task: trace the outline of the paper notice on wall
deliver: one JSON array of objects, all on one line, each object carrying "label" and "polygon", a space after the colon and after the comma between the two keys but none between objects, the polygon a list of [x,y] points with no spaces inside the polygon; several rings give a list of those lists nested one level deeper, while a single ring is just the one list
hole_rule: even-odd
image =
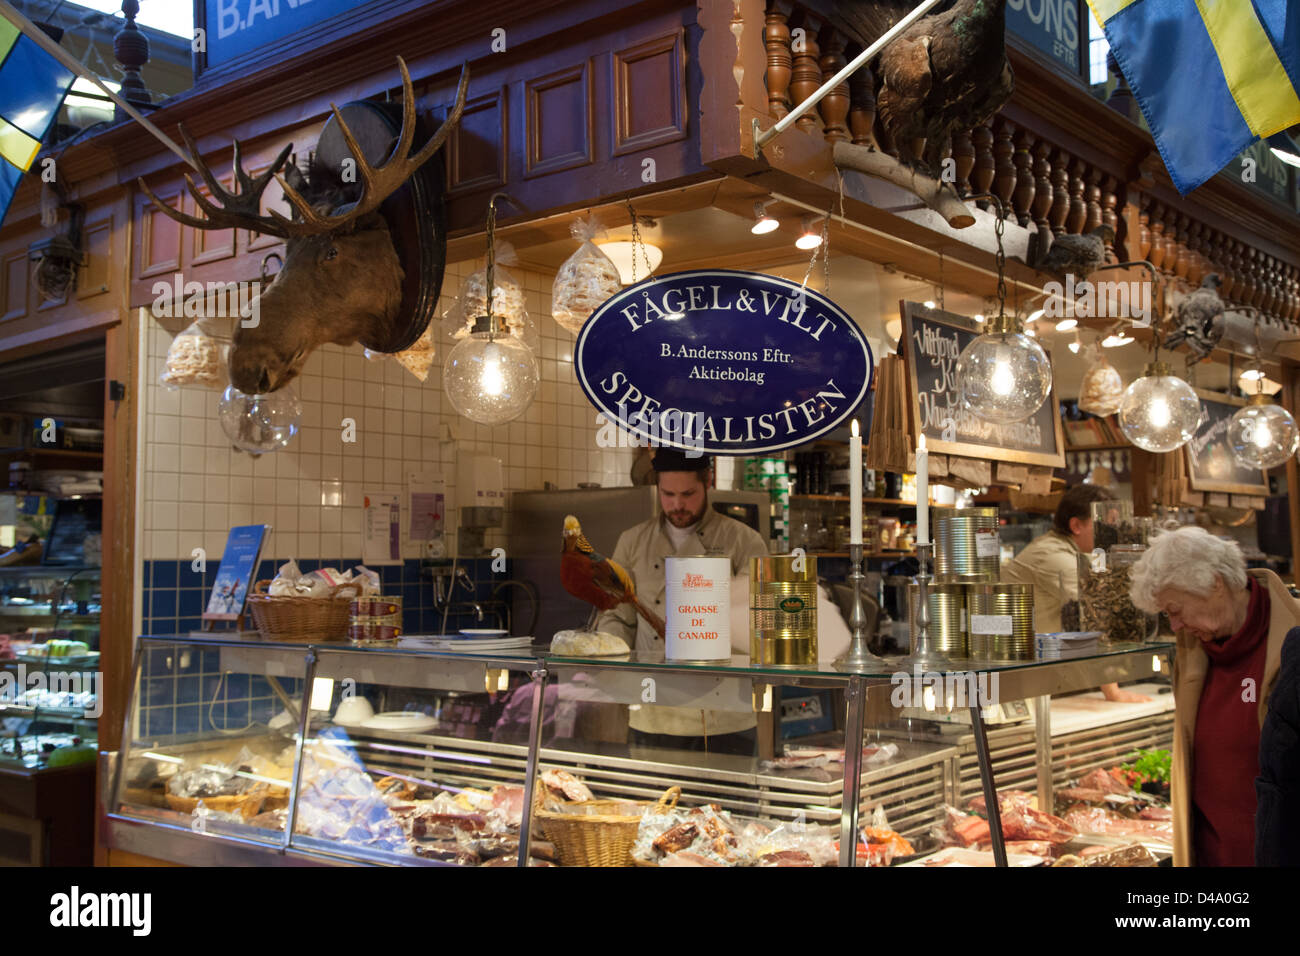
[{"label": "paper notice on wall", "polygon": [[437,472],[410,472],[407,476],[409,503],[409,538],[414,541],[424,541],[444,534],[445,498],[445,482]]},{"label": "paper notice on wall", "polygon": [[400,528],[400,494],[384,492],[363,492],[362,547],[362,563],[368,566],[401,564]]}]

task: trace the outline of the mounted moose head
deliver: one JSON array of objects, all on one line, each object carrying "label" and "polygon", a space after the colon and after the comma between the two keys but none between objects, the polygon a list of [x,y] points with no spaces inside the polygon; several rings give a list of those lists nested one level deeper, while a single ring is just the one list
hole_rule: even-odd
[{"label": "mounted moose head", "polygon": [[[337,128],[356,163],[354,183],[316,161],[305,174],[293,165],[279,175],[293,147],[287,144],[265,172],[253,178],[242,169],[240,142],[234,141],[233,166],[238,193],[227,191],[198,156],[198,148],[182,125],[180,132],[214,201],[205,196],[187,173],[186,185],[206,219],[183,213],[162,202],[141,180],[139,185],[164,214],[185,225],[206,230],[241,228],[287,240],[284,267],[257,299],[259,322],[253,327],[236,326],[229,356],[230,383],[247,394],[265,394],[283,387],[299,374],[309,354],[322,344],[353,345],[357,340],[391,342],[402,312],[404,271],[387,220],[379,210],[382,203],[405,184],[447,139],[463,112],[469,79],[468,66],[462,70],[454,106],[444,122],[417,153],[410,155],[417,124],[412,84],[405,62],[397,57],[403,83],[402,126],[385,163],[373,167],[336,106],[332,108]],[[291,219],[274,210],[260,213],[261,196],[273,176],[294,210]]]}]

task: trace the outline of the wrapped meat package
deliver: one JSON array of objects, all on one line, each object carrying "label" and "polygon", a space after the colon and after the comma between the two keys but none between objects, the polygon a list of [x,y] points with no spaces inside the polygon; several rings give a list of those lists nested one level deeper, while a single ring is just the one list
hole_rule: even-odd
[{"label": "wrapped meat package", "polygon": [[582,244],[559,268],[552,290],[552,316],[561,327],[576,334],[590,315],[605,301],[620,291],[622,287],[616,266],[592,240],[603,231],[594,216],[574,222],[570,233]]},{"label": "wrapped meat package", "polygon": [[228,333],[215,327],[215,321],[199,318],[176,336],[169,347],[160,381],[163,385],[173,389],[182,386],[224,389],[228,382],[226,363],[230,343]]},{"label": "wrapped meat package", "polygon": [[1078,404],[1080,410],[1098,416],[1105,416],[1113,414],[1119,410],[1124,392],[1124,385],[1118,372],[1103,355],[1099,349],[1095,349],[1093,362],[1084,374],[1081,383]]}]

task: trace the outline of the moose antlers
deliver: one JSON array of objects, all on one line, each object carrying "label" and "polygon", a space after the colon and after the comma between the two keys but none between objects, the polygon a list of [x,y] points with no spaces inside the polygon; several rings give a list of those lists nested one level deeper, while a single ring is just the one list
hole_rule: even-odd
[{"label": "moose antlers", "polygon": [[[234,140],[233,165],[239,192],[234,194],[223,187],[199,155],[195,144],[182,124],[179,130],[213,199],[204,196],[188,173],[185,178],[190,193],[207,218],[199,218],[179,211],[161,201],[141,179],[138,184],[163,213],[182,224],[201,229],[244,228],[285,239],[334,232],[378,208],[391,195],[444,144],[463,112],[469,81],[468,65],[462,69],[454,106],[444,122],[417,154],[409,156],[416,125],[414,96],[409,72],[403,58],[397,57],[403,83],[403,118],[398,140],[386,162],[373,168],[334,104],[330,104],[341,133],[356,162],[363,193],[360,199],[338,215],[319,213],[280,173],[293,145],[286,145],[267,170],[256,177],[249,176],[242,167],[240,143]],[[285,196],[302,218],[293,220],[272,209],[263,215],[260,210],[261,196],[273,176],[281,186]]]}]

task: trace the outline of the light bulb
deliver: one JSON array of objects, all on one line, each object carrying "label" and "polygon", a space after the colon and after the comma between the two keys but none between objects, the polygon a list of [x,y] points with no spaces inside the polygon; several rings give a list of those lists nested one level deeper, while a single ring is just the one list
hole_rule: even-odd
[{"label": "light bulb", "polygon": [[271,393],[249,395],[230,385],[225,390],[219,401],[218,418],[224,432],[236,447],[255,456],[275,451],[288,445],[298,430],[301,414],[301,406],[292,388],[287,386]]},{"label": "light bulb", "polygon": [[502,360],[501,349],[495,342],[489,342],[483,352],[482,388],[484,393],[491,396],[499,396],[504,388],[504,380],[501,367]]},{"label": "light bulb", "polygon": [[[996,423],[1010,423],[1027,419],[1041,407],[1051,389],[1052,371],[1046,352],[1035,340],[1019,332],[1008,330],[1014,327],[1007,324],[1006,331],[997,331],[982,335],[970,342],[958,356],[955,373],[965,406],[979,418]],[[995,323],[1012,322],[1004,316],[994,319]]]},{"label": "light bulb", "polygon": [[998,395],[1004,397],[1012,393],[1015,383],[1015,378],[1010,365],[1011,360],[1010,349],[1004,347],[999,349],[995,359],[995,363],[990,382],[993,391]]},{"label": "light bulb", "polygon": [[1267,469],[1281,465],[1300,448],[1300,430],[1292,414],[1263,395],[1252,396],[1251,404],[1238,410],[1229,421],[1228,437],[1235,461],[1245,467]]},{"label": "light bulb", "polygon": [[1152,400],[1148,413],[1149,420],[1151,425],[1157,428],[1164,428],[1168,426],[1170,419],[1170,411],[1168,403],[1163,397],[1158,397]]},{"label": "light bulb", "polygon": [[762,235],[770,232],[778,228],[779,224],[778,220],[767,214],[766,209],[767,203],[761,200],[754,203],[755,222],[751,228],[751,232],[756,235]]},{"label": "light bulb", "polygon": [[501,424],[517,417],[530,405],[538,389],[539,367],[533,351],[522,341],[513,337],[477,332],[464,337],[446,356],[443,373],[444,389],[452,405],[459,414],[481,424],[492,425]]},{"label": "light bulb", "polygon": [[1201,419],[1201,404],[1190,384],[1174,375],[1166,363],[1152,363],[1147,367],[1146,374],[1129,385],[1123,395],[1118,414],[1121,429],[1127,439],[1144,450],[1159,453],[1170,452],[1182,446],[1194,436]]},{"label": "light bulb", "polygon": [[1069,343],[1068,347],[1071,352],[1076,354],[1080,351],[1081,347],[1081,343],[1077,340]]},{"label": "light bulb", "polygon": [[823,241],[820,232],[814,230],[814,220],[810,217],[805,217],[803,221],[803,229],[802,233],[795,243],[796,247],[802,250],[808,251],[819,247]]},{"label": "light bulb", "polygon": [[1075,318],[1066,318],[1056,322],[1055,329],[1058,332],[1065,332],[1075,329],[1078,325],[1078,320]]},{"label": "light bulb", "polygon": [[933,300],[927,300],[922,303],[925,308],[933,310],[936,306],[936,302]]}]

